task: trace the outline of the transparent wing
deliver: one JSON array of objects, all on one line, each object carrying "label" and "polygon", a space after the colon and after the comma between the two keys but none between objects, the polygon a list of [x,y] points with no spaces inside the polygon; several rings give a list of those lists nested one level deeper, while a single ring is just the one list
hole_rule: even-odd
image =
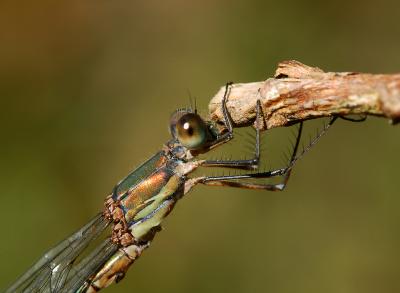
[{"label": "transparent wing", "polygon": [[69,237],[52,248],[27,271],[11,286],[4,293],[30,293],[34,292],[47,293],[56,293],[60,292],[66,282],[69,278],[69,273],[73,264],[76,259],[89,244],[94,239],[107,227],[110,222],[104,217],[102,213],[99,213],[87,224]]},{"label": "transparent wing", "polygon": [[98,272],[102,266],[118,249],[118,245],[111,242],[111,240],[107,239],[81,261],[80,260],[79,264],[73,267],[69,275],[68,280],[63,288],[61,292],[66,293],[85,292],[89,283],[87,282],[94,273]]}]

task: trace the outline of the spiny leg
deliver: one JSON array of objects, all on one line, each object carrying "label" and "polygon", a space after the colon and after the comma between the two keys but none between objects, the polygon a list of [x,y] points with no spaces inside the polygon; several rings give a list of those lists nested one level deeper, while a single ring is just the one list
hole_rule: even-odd
[{"label": "spiny leg", "polygon": [[[220,167],[251,170],[255,170],[258,168],[260,159],[260,125],[259,125],[261,109],[261,104],[260,100],[257,100],[256,119],[256,137],[254,157],[252,159],[244,160],[207,160],[201,165],[204,167]],[[233,131],[232,136],[233,138]]]},{"label": "spiny leg", "polygon": [[232,120],[229,114],[229,112],[227,108],[227,100],[229,95],[229,91],[230,87],[233,83],[234,82],[228,82],[225,87],[225,90],[223,98],[221,104],[221,106],[224,118],[224,125],[227,130],[228,131],[221,135],[210,145],[208,147],[209,150],[215,147],[225,143],[229,141],[233,138],[233,131]]},{"label": "spiny leg", "polygon": [[[287,167],[270,171],[250,174],[246,174],[229,176],[220,176],[204,177],[199,180],[199,183],[212,186],[226,186],[243,188],[250,189],[260,189],[272,191],[282,191],[285,187],[287,183],[294,165],[304,154],[310,150],[312,146],[316,144],[316,143],[337,119],[339,117],[333,117],[330,121],[324,128],[309,144],[306,148],[304,148],[300,155],[296,156],[299,145],[303,126],[302,122],[300,122],[300,126],[291,158]],[[253,179],[270,178],[277,176],[283,176],[283,182],[276,184],[268,184],[245,182],[249,179]]]},{"label": "spiny leg", "polygon": [[[214,186],[224,186],[237,187],[251,189],[261,189],[273,191],[279,190],[283,190],[290,176],[291,170],[296,159],[296,156],[300,141],[303,125],[301,121],[296,139],[296,140],[290,160],[287,167],[283,168],[264,172],[227,176],[214,176],[204,177],[200,183],[207,185]],[[276,177],[277,176],[283,176],[283,182],[278,184],[263,184],[244,182],[249,179],[256,179]]]}]

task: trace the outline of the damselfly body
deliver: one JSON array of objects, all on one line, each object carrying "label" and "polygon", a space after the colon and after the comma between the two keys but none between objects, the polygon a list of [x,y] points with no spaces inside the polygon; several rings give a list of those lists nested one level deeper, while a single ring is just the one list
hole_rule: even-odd
[{"label": "damselfly body", "polygon": [[[275,191],[284,189],[293,166],[297,159],[296,155],[302,130],[301,122],[291,156],[287,165],[282,168],[265,172],[254,172],[258,168],[260,156],[260,138],[259,127],[256,127],[255,158],[248,160],[200,160],[197,156],[233,139],[233,127],[226,104],[230,89],[228,83],[221,106],[225,121],[223,127],[219,128],[211,122],[203,119],[192,109],[178,110],[171,117],[170,126],[171,138],[162,149],[117,184],[105,201],[104,211],[100,213],[81,229],[51,249],[10,287],[4,292],[8,293],[21,292],[44,292],[48,293],[73,292],[96,292],[123,278],[129,267],[149,245],[164,219],[172,210],[177,201],[197,184],[237,187]],[[199,167],[225,167],[250,171],[242,175],[189,177],[189,174]],[[95,238],[111,224],[112,230],[111,236],[78,262],[78,258]],[[264,184],[257,179],[281,176],[283,180],[278,184]],[[257,108],[257,121],[259,121],[261,108],[259,102]]]}]

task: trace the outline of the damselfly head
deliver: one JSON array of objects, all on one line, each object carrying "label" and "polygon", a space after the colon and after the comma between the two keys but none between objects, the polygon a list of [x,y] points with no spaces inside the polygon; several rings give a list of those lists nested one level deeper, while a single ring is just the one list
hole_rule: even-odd
[{"label": "damselfly head", "polygon": [[210,126],[201,116],[189,109],[184,110],[179,110],[175,111],[171,117],[170,124],[170,131],[173,137],[178,140],[180,144],[189,150],[197,150],[201,149],[207,145],[215,139],[215,135]]}]

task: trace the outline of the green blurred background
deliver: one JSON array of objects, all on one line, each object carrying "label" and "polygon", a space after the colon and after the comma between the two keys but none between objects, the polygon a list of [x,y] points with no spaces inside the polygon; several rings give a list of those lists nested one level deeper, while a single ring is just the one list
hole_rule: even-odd
[{"label": "green blurred background", "polygon": [[[0,5],[0,165],[1,206],[0,289],[10,283],[48,248],[81,226],[102,208],[104,198],[118,180],[153,153],[169,138],[167,127],[170,114],[177,108],[189,105],[188,90],[197,98],[199,108],[206,114],[208,101],[226,81],[245,82],[262,80],[273,75],[277,62],[291,58],[330,71],[361,71],[375,73],[400,72],[400,4],[393,1],[148,1],[19,1],[3,0]],[[287,190],[283,194],[223,188],[198,187],[179,203],[150,248],[130,270],[124,281],[108,288],[106,292],[360,292],[400,292],[400,206],[398,174],[400,140],[398,127],[389,126],[385,119],[372,118],[361,125],[340,121],[296,167]]]}]

